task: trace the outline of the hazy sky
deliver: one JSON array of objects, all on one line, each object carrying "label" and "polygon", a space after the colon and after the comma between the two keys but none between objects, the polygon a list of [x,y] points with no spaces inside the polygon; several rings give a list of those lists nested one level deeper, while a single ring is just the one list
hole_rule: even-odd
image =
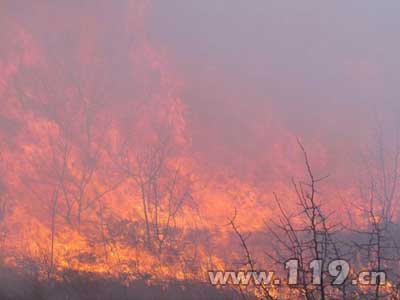
[{"label": "hazy sky", "polygon": [[399,82],[400,78],[400,1],[381,1],[372,0],[360,1],[346,1],[218,0],[187,1],[181,0],[153,1],[150,21],[150,36],[155,43],[166,49],[184,78],[186,88],[183,99],[188,104],[193,116],[192,121],[210,127],[208,133],[202,139],[199,132],[199,142],[214,136],[216,142],[238,144],[242,141],[252,142],[250,124],[254,119],[267,124],[273,119],[294,134],[320,140],[330,148],[346,147],[350,141],[357,142],[357,137],[367,134],[374,121],[374,112],[381,121],[388,122],[398,114],[400,106]]},{"label": "hazy sky", "polygon": [[[331,114],[332,110],[345,113],[349,110],[364,111],[366,105],[374,104],[378,106],[400,103],[398,86],[400,59],[400,20],[399,16],[400,2],[396,1],[281,1],[262,0],[246,1],[229,0],[217,1],[189,1],[177,0],[153,2],[151,25],[152,25],[152,37],[174,55],[179,66],[189,74],[188,85],[194,88],[203,85],[219,86],[215,81],[220,81],[221,88],[227,89],[226,93],[245,93],[253,96],[241,101],[257,104],[267,99],[288,113],[307,114],[319,120],[319,115]],[[191,96],[186,101],[211,101],[214,95]],[[330,122],[324,115],[323,120]],[[222,91],[215,91],[216,95]]]}]

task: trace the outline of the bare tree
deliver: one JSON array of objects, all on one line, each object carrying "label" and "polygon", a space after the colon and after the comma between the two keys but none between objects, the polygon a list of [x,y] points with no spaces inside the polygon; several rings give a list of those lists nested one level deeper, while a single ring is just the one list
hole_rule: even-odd
[{"label": "bare tree", "polygon": [[[28,158],[31,172],[36,174],[29,174],[24,180],[30,193],[35,196],[37,201],[50,216],[51,245],[49,259],[50,270],[53,270],[57,232],[57,225],[68,225],[71,230],[75,230],[92,245],[103,245],[105,258],[108,239],[105,233],[104,226],[106,209],[102,199],[111,193],[121,185],[121,181],[115,181],[106,174],[107,164],[107,154],[106,147],[110,123],[108,113],[104,110],[105,92],[102,84],[92,85],[99,87],[95,89],[90,88],[92,78],[72,64],[49,55],[47,64],[38,69],[30,70],[22,68],[14,80],[14,85],[10,87],[14,92],[19,102],[22,116],[25,112],[32,114],[32,118],[45,124],[41,132],[34,132],[30,133],[40,135],[40,144],[35,145],[32,157]],[[93,227],[97,227],[96,222],[100,223],[100,230],[93,231]]]},{"label": "bare tree", "polygon": [[[357,204],[353,203],[353,207],[359,211],[366,221],[365,226],[357,225],[363,229],[350,228],[352,231],[361,236],[359,241],[353,242],[359,252],[362,259],[362,263],[368,265],[369,268],[378,271],[385,271],[389,280],[396,283],[400,278],[400,274],[398,271],[400,256],[399,224],[396,222],[399,194],[399,180],[400,142],[399,127],[396,127],[395,134],[394,145],[388,146],[385,140],[385,133],[380,123],[377,132],[375,145],[370,152],[363,156],[363,169],[366,174],[364,181],[359,183],[359,187],[361,204]],[[382,278],[378,277],[378,283],[372,288],[359,290],[359,294],[367,299],[399,299],[398,294],[398,286],[392,283],[389,288],[381,283]]]},{"label": "bare tree", "polygon": [[[280,214],[278,220],[266,224],[270,235],[274,238],[276,251],[275,254],[269,255],[270,259],[276,264],[283,265],[290,259],[296,259],[298,263],[298,291],[301,293],[297,297],[301,296],[308,300],[321,299],[321,300],[339,297],[342,299],[347,299],[347,292],[345,286],[341,286],[339,295],[330,286],[330,282],[327,275],[328,271],[328,263],[334,259],[340,259],[342,254],[338,246],[338,242],[335,235],[339,229],[339,225],[333,223],[330,219],[331,215],[324,212],[323,203],[319,198],[318,184],[327,177],[317,178],[314,174],[307,153],[303,145],[298,141],[299,146],[303,155],[308,180],[297,182],[293,179],[292,184],[297,200],[298,210],[294,212],[290,213],[286,210],[278,196],[274,193],[274,198]],[[318,266],[311,266],[310,261],[318,261]],[[320,273],[315,275],[316,267]]]},{"label": "bare tree", "polygon": [[[229,224],[232,228],[232,229],[239,240],[243,251],[244,252],[245,262],[243,263],[244,267],[250,268],[249,271],[252,272],[256,272],[256,263],[254,259],[251,254],[250,250],[247,244],[248,237],[246,237],[241,233],[237,224],[236,225],[237,212],[235,208],[234,216],[229,220]],[[271,293],[269,289],[264,282],[261,282],[260,285],[255,285],[258,292],[259,299],[271,300],[275,300]],[[243,290],[242,286],[238,286],[243,299],[247,299],[246,295]]]},{"label": "bare tree", "polygon": [[171,141],[169,136],[160,133],[156,143],[144,147],[143,150],[134,151],[133,146],[124,145],[118,154],[115,163],[122,172],[125,177],[133,182],[139,192],[144,225],[144,237],[145,247],[150,250],[157,250],[158,254],[162,254],[164,247],[168,244],[171,246],[177,233],[177,217],[181,213],[183,208],[192,199],[191,186],[190,180],[181,172],[179,165],[173,165],[170,161]]}]

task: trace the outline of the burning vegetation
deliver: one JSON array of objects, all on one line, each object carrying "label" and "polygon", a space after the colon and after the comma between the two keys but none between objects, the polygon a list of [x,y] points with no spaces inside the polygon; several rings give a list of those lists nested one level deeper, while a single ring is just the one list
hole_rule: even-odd
[{"label": "burning vegetation", "polygon": [[[0,299],[308,299],[400,299],[400,227],[398,215],[399,199],[400,126],[389,122],[389,114],[376,112],[373,122],[364,122],[362,133],[341,139],[341,134],[323,134],[327,129],[311,121],[293,131],[281,115],[279,105],[270,100],[260,101],[255,108],[247,104],[247,97],[261,98],[254,92],[228,93],[220,72],[208,69],[206,78],[189,74],[179,68],[179,59],[170,54],[151,33],[151,14],[157,3],[138,0],[124,0],[113,3],[105,1],[19,3],[5,0],[0,19]],[[253,271],[273,268],[283,281],[272,285],[211,285],[208,276],[210,270],[246,270]],[[340,259],[350,263],[349,279],[339,286],[332,286],[330,262]],[[384,271],[388,282],[369,286],[352,283],[360,270]],[[282,279],[286,277],[285,264],[290,259],[297,259],[297,283],[295,289]],[[319,261],[319,280],[313,282],[316,267],[308,264],[314,260]],[[213,92],[208,90],[211,81],[220,82]],[[221,98],[213,102],[212,92]],[[201,104],[196,97],[207,98]]]}]

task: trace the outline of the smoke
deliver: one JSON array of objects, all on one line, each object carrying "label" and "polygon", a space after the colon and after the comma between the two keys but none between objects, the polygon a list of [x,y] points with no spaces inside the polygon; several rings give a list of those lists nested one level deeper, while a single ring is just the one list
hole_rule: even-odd
[{"label": "smoke", "polygon": [[[250,4],[243,1],[184,1],[172,0],[147,2],[119,1],[115,3],[87,1],[83,3],[76,1],[59,4],[43,1],[35,5],[10,1],[4,4],[3,19],[7,26],[2,26],[3,48],[10,51],[6,45],[12,42],[9,31],[16,24],[36,43],[43,56],[63,62],[73,70],[80,69],[92,78],[92,85],[101,85],[116,102],[121,102],[122,111],[128,98],[141,98],[155,87],[148,83],[157,81],[156,75],[143,86],[143,72],[136,78],[127,62],[138,44],[146,38],[165,54],[164,63],[177,74],[184,87],[179,96],[187,107],[186,119],[195,152],[205,156],[210,165],[220,162],[225,166],[248,165],[240,160],[265,160],[259,153],[272,156],[275,152],[270,145],[285,144],[290,136],[299,136],[311,144],[323,144],[331,159],[330,169],[336,165],[338,157],[348,156],[348,151],[358,151],[377,122],[393,122],[399,109],[397,82],[400,44],[397,40],[399,21],[395,13],[400,5],[393,0],[382,4],[372,1],[323,4],[314,0],[306,4],[283,1],[255,1]],[[24,56],[33,63],[40,56],[31,44]],[[136,56],[141,61],[152,58]]]},{"label": "smoke", "polygon": [[[358,151],[362,148],[366,138],[380,121],[394,126],[399,110],[399,92],[397,86],[400,44],[396,38],[399,32],[399,21],[396,15],[399,5],[395,0],[381,3],[375,1],[323,3],[319,1],[304,2],[274,1],[182,1],[174,0],[169,2],[155,1],[151,16],[151,35],[154,41],[168,50],[185,79],[185,94],[183,98],[190,110],[195,142],[200,147],[205,144],[212,149],[212,155],[221,151],[221,158],[234,151],[237,160],[243,149],[244,155],[254,159],[254,152],[268,152],[268,144],[274,143],[276,136],[282,135],[277,126],[287,133],[299,136],[311,143],[318,141],[334,153],[330,160],[348,155],[347,151]],[[253,128],[252,123],[257,123],[259,128]],[[264,134],[269,130],[271,134]]]},{"label": "smoke", "polygon": [[[230,229],[216,230],[237,205],[246,212],[241,221],[247,231],[260,230],[266,219],[273,216],[272,192],[282,191],[288,206],[295,205],[296,196],[290,185],[291,177],[304,177],[304,160],[296,139],[302,140],[317,178],[330,174],[325,205],[336,210],[337,194],[355,198],[357,165],[363,161],[379,161],[375,177],[397,174],[397,169],[379,170],[385,160],[398,160],[399,94],[397,83],[400,58],[398,1],[379,2],[373,0],[324,3],[316,1],[290,3],[286,1],[249,1],[227,0],[182,1],[175,0],[69,1],[61,3],[46,0],[35,3],[5,1],[0,16],[0,142],[1,208],[11,232],[6,241],[10,252],[20,252],[29,257],[40,258],[49,279],[57,264],[85,271],[106,272],[111,264],[115,275],[125,266],[135,268],[134,272],[150,272],[161,261],[169,261],[161,276],[182,276],[191,268],[200,273],[213,253],[208,253],[208,243],[216,245],[218,263],[223,264],[224,250],[230,241],[221,239],[215,242],[210,236]],[[199,249],[199,261],[189,267],[179,258],[188,256],[192,246]],[[141,257],[133,263],[132,250]],[[379,151],[369,145],[376,143],[382,145]]]}]

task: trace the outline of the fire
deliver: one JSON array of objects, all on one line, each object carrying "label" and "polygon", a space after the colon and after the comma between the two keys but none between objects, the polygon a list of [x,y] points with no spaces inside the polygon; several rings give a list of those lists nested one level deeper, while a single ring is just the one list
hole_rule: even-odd
[{"label": "fire", "polygon": [[[83,12],[67,11],[61,17],[51,5],[41,12],[42,17],[51,17],[61,36],[42,37],[43,23],[38,30],[17,19],[2,20],[11,30],[1,32],[0,85],[1,106],[0,111],[0,260],[8,266],[19,270],[32,261],[41,280],[60,279],[65,272],[71,271],[93,273],[129,281],[148,275],[152,283],[158,280],[204,280],[208,269],[230,269],[243,258],[227,221],[238,211],[237,225],[244,234],[255,235],[254,254],[262,266],[272,264],[264,258],[265,239],[261,234],[267,226],[278,222],[280,210],[274,200],[274,191],[284,203],[288,215],[294,216],[294,224],[301,225],[305,221],[298,216],[298,195],[290,180],[292,176],[304,184],[306,180],[304,163],[294,136],[272,112],[266,116],[257,112],[245,126],[231,130],[242,130],[243,141],[230,141],[213,155],[218,134],[192,124],[190,109],[185,101],[185,76],[174,69],[174,60],[147,35],[146,19],[151,7],[148,2],[125,1],[124,11],[117,14],[120,19],[112,28],[106,14],[90,15],[90,9],[83,6]],[[371,223],[385,223],[381,214],[366,216],[368,192],[360,193],[358,185],[345,181],[352,176],[348,174],[340,180],[322,184],[318,194],[323,208],[341,215],[337,220],[349,227],[355,224],[364,230]],[[332,165],[329,151],[322,141],[308,140],[312,164],[321,179]],[[379,203],[369,210],[387,213],[391,208]],[[374,186],[369,192],[379,194],[389,187]],[[116,38],[112,43],[103,37],[105,30]],[[79,17],[75,25],[65,21],[77,13]],[[108,7],[106,1],[100,1],[101,6]],[[193,141],[196,134],[202,138]],[[393,200],[397,192],[393,187]]]}]

